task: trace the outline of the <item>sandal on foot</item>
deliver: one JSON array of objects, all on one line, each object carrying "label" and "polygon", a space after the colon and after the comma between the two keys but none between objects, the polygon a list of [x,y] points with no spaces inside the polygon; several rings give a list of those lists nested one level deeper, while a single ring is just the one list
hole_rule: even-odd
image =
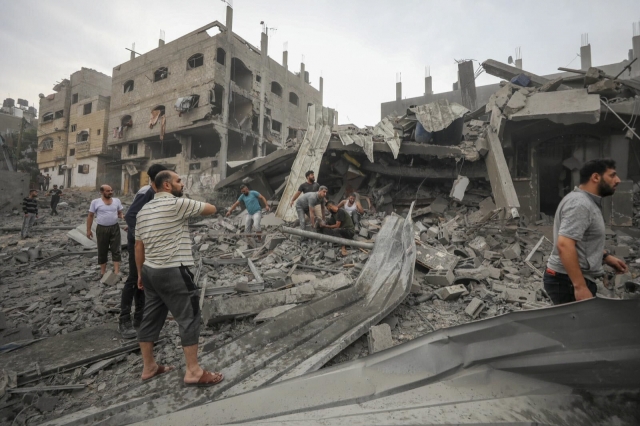
[{"label": "sandal on foot", "polygon": [[223,374],[216,372],[210,372],[203,369],[203,373],[201,377],[198,382],[192,383],[184,383],[185,386],[190,387],[207,387],[215,385],[221,382],[224,378]]},{"label": "sandal on foot", "polygon": [[171,366],[165,366],[159,365],[158,368],[155,373],[151,376],[145,379],[142,379],[142,382],[151,380],[151,379],[167,372],[171,371],[175,368]]}]

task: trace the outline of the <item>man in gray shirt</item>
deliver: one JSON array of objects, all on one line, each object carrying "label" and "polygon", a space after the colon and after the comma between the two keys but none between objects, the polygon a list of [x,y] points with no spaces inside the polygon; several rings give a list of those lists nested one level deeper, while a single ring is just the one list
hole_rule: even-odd
[{"label": "man in gray shirt", "polygon": [[[296,209],[300,223],[301,230],[305,230],[306,224],[305,214],[309,216],[312,227],[316,227],[315,206],[320,204],[322,207],[327,194],[328,188],[324,186],[321,186],[317,192],[309,192],[299,197],[296,202]],[[322,217],[317,219],[322,220]]]},{"label": "man in gray shirt", "polygon": [[543,280],[545,289],[555,305],[588,299],[595,296],[597,289],[595,279],[604,275],[603,262],[611,266],[619,273],[627,272],[627,265],[621,260],[604,251],[605,237],[605,226],[601,211],[602,198],[613,194],[620,181],[615,169],[615,161],[608,159],[589,160],[580,170],[580,185],[564,197],[557,209],[554,221],[554,248],[549,258]]},{"label": "man in gray shirt", "polygon": [[95,217],[97,224],[96,232],[98,259],[101,277],[105,274],[108,257],[108,252],[111,251],[115,274],[120,274],[119,266],[121,259],[121,241],[120,230],[118,219],[123,219],[123,206],[118,198],[113,198],[113,189],[108,185],[101,185],[100,190],[101,198],[94,199],[91,203],[87,220],[87,238],[93,239],[92,225]]}]

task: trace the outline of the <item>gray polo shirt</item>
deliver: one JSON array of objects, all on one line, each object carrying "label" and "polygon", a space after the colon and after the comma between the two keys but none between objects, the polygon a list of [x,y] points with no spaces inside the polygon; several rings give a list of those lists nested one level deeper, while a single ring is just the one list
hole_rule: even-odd
[{"label": "gray polo shirt", "polygon": [[602,197],[597,196],[576,187],[573,191],[565,196],[558,206],[554,221],[554,245],[552,253],[548,260],[547,267],[557,272],[565,274],[567,273],[560,259],[557,248],[558,235],[563,236],[576,241],[576,246],[580,268],[585,278],[592,281],[604,274],[602,258],[605,244],[605,226],[601,211]]},{"label": "gray polo shirt", "polygon": [[322,204],[322,200],[318,198],[317,192],[310,192],[300,196],[297,200],[296,205],[306,211],[316,206],[317,205]]}]

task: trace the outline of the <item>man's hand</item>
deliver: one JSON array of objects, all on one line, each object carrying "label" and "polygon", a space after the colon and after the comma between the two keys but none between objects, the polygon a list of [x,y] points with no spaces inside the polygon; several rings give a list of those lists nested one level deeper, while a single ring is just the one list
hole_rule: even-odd
[{"label": "man's hand", "polygon": [[224,215],[227,217],[229,217],[231,214],[231,210],[230,210]]},{"label": "man's hand", "polygon": [[587,284],[582,284],[584,285],[575,286],[574,284],[574,294],[576,301],[586,300],[594,297],[593,295],[586,285]]},{"label": "man's hand", "polygon": [[122,229],[126,232],[128,231],[128,226],[126,226]]},{"label": "man's hand", "polygon": [[270,210],[270,206],[268,205],[267,204],[265,208],[268,213]]},{"label": "man's hand", "polygon": [[629,270],[626,264],[623,260],[617,258],[611,255],[609,255],[604,259],[604,263],[614,268],[617,272],[618,273],[625,273]]},{"label": "man's hand", "polygon": [[138,276],[138,278],[137,285],[138,289],[142,290],[144,289],[142,277],[140,276]]},{"label": "man's hand", "polygon": [[91,239],[93,238],[93,234],[91,230],[88,230],[86,234],[87,238]]},{"label": "man's hand", "polygon": [[290,207],[293,207],[294,201],[293,199],[290,203]]}]

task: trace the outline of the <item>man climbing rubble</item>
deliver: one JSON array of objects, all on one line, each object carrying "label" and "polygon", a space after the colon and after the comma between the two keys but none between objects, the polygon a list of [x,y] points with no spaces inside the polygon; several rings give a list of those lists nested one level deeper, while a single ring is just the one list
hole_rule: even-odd
[{"label": "man climbing rubble", "polygon": [[[290,203],[290,206],[293,207],[294,203],[300,196],[300,195],[318,191],[320,187],[319,183],[315,181],[315,176],[314,171],[310,170],[305,173],[306,181],[299,186],[298,191],[294,195]],[[316,217],[324,217],[322,208],[324,208],[319,204],[314,207],[314,212]]]},{"label": "man climbing rubble", "polygon": [[[296,209],[300,224],[300,228],[305,231],[306,227],[306,220],[305,215],[309,215],[311,226],[315,229],[317,226],[318,222],[322,220],[324,216],[324,202],[328,192],[328,188],[324,186],[320,186],[318,192],[310,192],[303,195],[297,199],[296,205]],[[321,217],[316,217],[316,206],[321,205]]]},{"label": "man climbing rubble", "polygon": [[[119,331],[124,339],[128,339],[135,338],[137,334],[136,329],[140,326],[143,314],[144,306],[144,291],[137,288],[138,274],[135,259],[135,237],[136,219],[137,215],[144,205],[154,198],[156,191],[154,180],[158,173],[168,168],[160,164],[154,164],[149,167],[147,172],[150,184],[144,186],[137,192],[135,197],[125,216],[125,220],[127,224],[127,245],[129,257],[129,274],[122,290],[119,321]],[[135,314],[132,323],[131,318],[131,310],[135,300]]]},{"label": "man climbing rubble", "polygon": [[258,235],[258,239],[260,242],[261,228],[260,224],[262,216],[260,200],[264,203],[266,211],[270,211],[270,208],[265,197],[255,190],[249,190],[248,185],[241,185],[241,194],[237,201],[231,206],[226,214],[228,218],[238,205],[243,202],[247,210],[247,215],[245,221],[245,233],[248,234],[252,232],[252,225]]},{"label": "man climbing rubble", "polygon": [[605,224],[601,213],[602,198],[613,195],[620,180],[615,169],[615,162],[610,159],[589,160],[580,170],[580,185],[564,197],[557,209],[554,221],[554,245],[544,276],[544,287],[555,305],[588,299],[596,296],[597,287],[595,279],[604,275],[602,263],[612,266],[619,274],[628,271],[625,262],[611,255],[604,249],[605,241]]},{"label": "man climbing rubble", "polygon": [[202,387],[215,385],[224,379],[221,373],[205,371],[198,363],[197,357],[200,328],[200,319],[199,296],[189,267],[194,265],[191,249],[191,242],[188,226],[189,218],[197,216],[208,216],[216,213],[216,207],[210,204],[189,199],[182,198],[184,186],[179,175],[174,172],[165,170],[158,173],[154,180],[157,192],[153,200],[149,201],[138,213],[135,234],[136,242],[135,246],[136,264],[138,271],[138,289],[144,289],[145,295],[144,315],[138,333],[138,338],[143,360],[142,380],[148,380],[156,376],[172,370],[172,366],[161,366],[156,363],[153,353],[153,343],[158,339],[169,311],[179,326],[181,343],[186,359],[185,385]]},{"label": "man climbing rubble", "polygon": [[29,196],[23,199],[23,208],[24,216],[22,228],[21,233],[21,238],[24,239],[28,238],[30,230],[33,225],[38,217],[38,211],[37,200],[38,190],[34,189],[29,191]]},{"label": "man climbing rubble", "polygon": [[[338,205],[331,201],[327,201],[326,205],[331,215],[326,224],[323,222],[320,223],[320,232],[327,235],[353,240],[355,233],[355,227],[350,214]],[[342,254],[346,256],[346,247],[343,245],[341,249]]]},{"label": "man climbing rubble", "polygon": [[93,200],[90,205],[89,212],[87,219],[87,230],[86,235],[88,239],[93,239],[92,225],[95,217],[97,223],[96,234],[96,240],[98,255],[98,262],[100,266],[100,277],[102,278],[106,271],[109,250],[111,252],[115,275],[120,273],[121,250],[121,242],[120,229],[118,220],[123,218],[123,206],[118,198],[113,198],[113,189],[108,185],[100,185],[100,191],[101,197]]}]

